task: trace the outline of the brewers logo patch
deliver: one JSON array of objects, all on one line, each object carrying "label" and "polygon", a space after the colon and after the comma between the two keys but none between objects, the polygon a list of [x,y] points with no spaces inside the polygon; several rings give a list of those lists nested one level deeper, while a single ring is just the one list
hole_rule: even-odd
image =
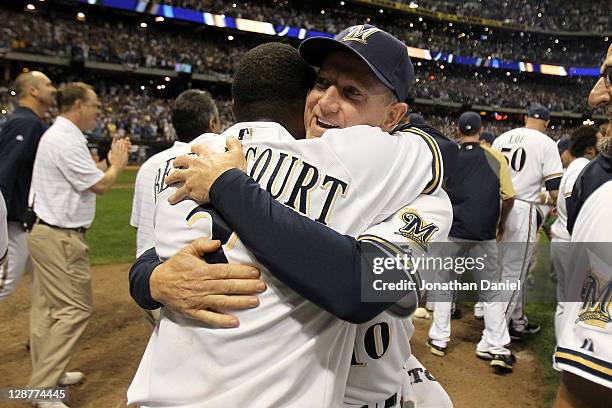
[{"label": "brewers logo patch", "polygon": [[608,324],[612,322],[610,311],[610,307],[612,304],[612,281],[610,281],[600,290],[599,280],[593,276],[588,276],[583,285],[583,294],[584,302],[577,319],[575,323],[582,322],[588,325],[603,328]]},{"label": "brewers logo patch", "polygon": [[428,223],[420,217],[417,210],[409,209],[401,213],[400,218],[406,224],[394,234],[400,235],[418,244],[423,250],[427,250],[427,244],[430,242],[434,235],[439,229],[434,223]]},{"label": "brewers logo patch", "polygon": [[342,38],[341,41],[355,41],[359,42],[363,44],[367,44],[367,39],[372,35],[377,32],[382,31],[379,29],[374,27],[366,29],[362,24],[357,26],[351,27],[349,33]]}]

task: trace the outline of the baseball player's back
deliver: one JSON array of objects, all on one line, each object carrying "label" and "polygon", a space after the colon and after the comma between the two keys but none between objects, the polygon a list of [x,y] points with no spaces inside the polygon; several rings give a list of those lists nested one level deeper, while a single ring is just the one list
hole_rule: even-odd
[{"label": "baseball player's back", "polygon": [[508,161],[513,185],[516,192],[516,197],[523,200],[535,201],[539,194],[543,183],[548,180],[562,176],[562,167],[555,142],[545,134],[533,129],[523,128],[512,129],[496,138],[493,144],[493,148],[500,150]]},{"label": "baseball player's back", "polygon": [[130,223],[132,226],[137,228],[137,244],[136,257],[140,256],[143,252],[154,246],[153,233],[153,216],[155,205],[155,186],[172,168],[160,167],[170,159],[174,157],[174,151],[187,144],[179,141],[175,141],[173,146],[154,155],[144,162],[141,166],[137,174],[135,182],[133,202]]},{"label": "baseball player's back", "polygon": [[[342,404],[355,332],[354,326],[335,317],[307,301],[277,280],[263,267],[212,208],[185,201],[171,207],[166,201],[175,189],[162,184],[158,192],[155,216],[155,246],[161,258],[166,259],[195,238],[209,236],[224,243],[222,250],[208,258],[209,262],[247,263],[257,265],[268,288],[261,296],[259,308],[236,313],[242,325],[236,329],[216,330],[166,310],[148,345],[135,378],[128,392],[129,402],[147,406],[215,407],[238,406],[271,407],[336,407]],[[430,149],[424,141],[410,142],[406,138],[393,137],[376,129],[364,126],[328,132],[329,136],[314,140],[295,141],[280,125],[268,123],[248,123],[234,126],[223,134],[242,138],[248,164],[248,173],[278,200],[307,216],[346,234],[357,236],[369,226],[388,217],[405,203],[413,200],[432,180],[432,163]],[[225,138],[204,136],[191,143],[207,143],[218,150],[224,148]],[[381,163],[366,173],[361,167],[366,157]],[[421,165],[405,166],[413,161]]]}]

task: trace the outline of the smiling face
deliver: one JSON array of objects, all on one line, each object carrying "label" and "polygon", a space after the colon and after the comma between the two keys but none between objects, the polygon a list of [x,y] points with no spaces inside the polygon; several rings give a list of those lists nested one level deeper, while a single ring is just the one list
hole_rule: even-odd
[{"label": "smiling face", "polygon": [[380,127],[386,131],[391,131],[407,111],[407,103],[398,103],[392,91],[383,85],[365,63],[351,53],[339,51],[330,54],[326,57],[317,76],[314,87],[307,96],[304,117],[307,138],[320,137],[327,129],[348,127],[358,125],[368,125]]}]

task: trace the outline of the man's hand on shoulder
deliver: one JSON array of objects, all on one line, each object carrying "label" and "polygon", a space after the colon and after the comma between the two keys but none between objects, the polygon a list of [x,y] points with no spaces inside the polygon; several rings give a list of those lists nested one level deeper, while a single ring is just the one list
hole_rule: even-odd
[{"label": "man's hand on shoulder", "polygon": [[214,327],[237,327],[239,323],[238,318],[225,312],[229,310],[240,310],[256,307],[259,303],[256,295],[266,289],[265,283],[259,279],[259,271],[253,266],[233,264],[207,264],[201,257],[206,253],[213,252],[220,248],[220,241],[212,241],[207,238],[200,238],[186,246],[164,263],[155,268],[150,279],[150,289],[152,298],[175,311],[208,324]]},{"label": "man's hand on shoulder", "polygon": [[246,162],[241,143],[235,138],[231,137],[226,140],[227,152],[223,153],[215,153],[208,147],[204,145],[192,145],[192,152],[197,155],[185,155],[177,157],[173,164],[175,170],[168,175],[166,181],[167,185],[182,183],[168,200],[171,204],[175,204],[184,199],[191,199],[200,204],[208,203],[210,190],[214,182],[224,173],[228,170],[235,168],[246,171]]}]

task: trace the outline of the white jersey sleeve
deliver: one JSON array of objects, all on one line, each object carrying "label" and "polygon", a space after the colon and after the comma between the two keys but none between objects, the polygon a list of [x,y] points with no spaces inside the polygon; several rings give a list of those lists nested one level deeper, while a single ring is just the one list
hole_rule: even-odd
[{"label": "white jersey sleeve", "polygon": [[[360,193],[363,201],[375,203],[371,212],[378,215],[372,220],[365,220],[369,224],[382,221],[407,203],[413,201],[421,193],[431,194],[439,190],[443,176],[443,169],[440,152],[436,143],[425,132],[423,138],[401,133],[391,135],[379,129],[366,126],[356,126],[349,128],[326,131],[321,139],[327,143],[329,147],[351,174],[358,185],[367,186]],[[373,200],[372,197],[379,197],[381,200]],[[347,149],[346,145],[352,145],[352,149]]]},{"label": "white jersey sleeve", "polygon": [[[398,318],[386,311],[368,322],[357,326],[355,342],[345,397],[345,407],[355,406],[372,405],[386,401],[401,389],[405,378],[404,367],[411,355],[410,341],[414,328],[410,318]],[[414,202],[398,211],[387,220],[368,229],[359,239],[385,244],[392,243],[395,248],[404,248],[415,257],[425,254],[429,243],[446,241],[452,224],[452,204],[443,189],[432,195],[420,195]]]},{"label": "white jersey sleeve", "polygon": [[1,192],[0,193],[0,272],[2,269],[2,267],[7,260],[8,256],[8,240],[7,217],[7,210],[5,201]]},{"label": "white jersey sleeve", "polygon": [[402,407],[427,408],[453,408],[453,404],[448,394],[441,385],[427,369],[412,355],[406,364],[403,374],[405,375],[401,401]]},{"label": "white jersey sleeve", "polygon": [[[610,204],[612,200],[612,182],[608,182],[596,190],[586,201],[577,219],[573,233],[570,256],[573,260],[571,290],[566,308],[568,315],[564,322],[554,356],[556,364],[562,369],[601,385],[612,389],[612,314],[612,252],[609,247],[612,240],[612,219],[609,214]],[[575,302],[580,298],[583,302]]]}]

